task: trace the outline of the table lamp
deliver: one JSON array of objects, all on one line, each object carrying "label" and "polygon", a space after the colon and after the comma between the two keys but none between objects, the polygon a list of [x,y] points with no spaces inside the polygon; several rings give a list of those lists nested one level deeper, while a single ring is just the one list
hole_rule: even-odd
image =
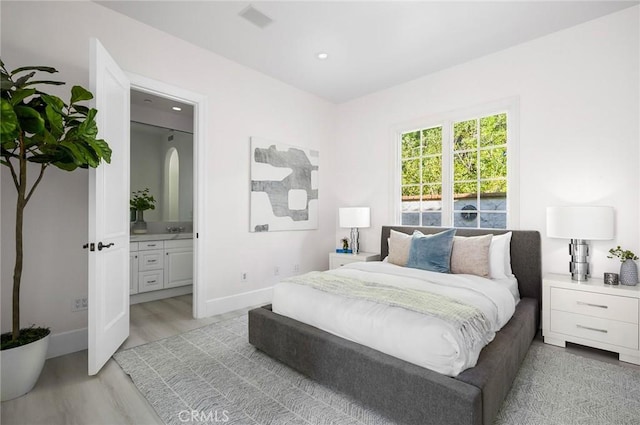
[{"label": "table lamp", "polygon": [[359,250],[359,233],[358,228],[365,228],[370,227],[370,207],[347,207],[345,208],[339,208],[339,226],[342,228],[351,228],[351,232],[350,236],[352,253],[357,254]]},{"label": "table lamp", "polygon": [[561,206],[547,208],[547,237],[570,239],[569,252],[571,256],[570,269],[572,280],[581,281],[586,281],[590,273],[588,259],[589,251],[588,240],[612,240],[614,235],[614,208],[606,206]]}]

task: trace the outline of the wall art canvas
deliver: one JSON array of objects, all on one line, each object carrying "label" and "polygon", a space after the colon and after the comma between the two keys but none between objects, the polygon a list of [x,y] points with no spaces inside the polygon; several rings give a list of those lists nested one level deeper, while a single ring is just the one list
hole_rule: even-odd
[{"label": "wall art canvas", "polygon": [[319,154],[317,150],[293,146],[252,137],[251,142],[251,179],[250,232],[264,232],[318,229],[318,182]]}]

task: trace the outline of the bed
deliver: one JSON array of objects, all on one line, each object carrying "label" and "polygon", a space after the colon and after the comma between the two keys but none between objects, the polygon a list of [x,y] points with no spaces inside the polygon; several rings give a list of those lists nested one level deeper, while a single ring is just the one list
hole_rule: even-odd
[{"label": "bed", "polygon": [[[249,311],[249,342],[262,351],[313,379],[334,389],[350,395],[396,422],[410,424],[491,424],[495,418],[536,333],[539,326],[541,291],[541,269],[540,234],[534,231],[512,231],[511,246],[511,267],[518,281],[520,299],[511,318],[480,353],[476,365],[453,377],[441,374],[334,335],[293,319],[274,313],[269,305]],[[398,226],[383,226],[381,234],[381,259],[388,254],[387,241],[392,230],[410,234],[416,229],[425,234],[435,234],[445,229]],[[496,230],[458,229],[456,236],[473,236],[491,233],[496,235],[508,232]]]}]

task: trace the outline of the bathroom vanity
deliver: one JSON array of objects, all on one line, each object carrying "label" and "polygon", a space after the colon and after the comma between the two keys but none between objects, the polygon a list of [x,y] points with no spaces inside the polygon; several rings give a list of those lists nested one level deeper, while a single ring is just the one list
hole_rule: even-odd
[{"label": "bathroom vanity", "polygon": [[192,293],[193,279],[193,233],[177,233],[175,234],[158,234],[130,235],[130,291],[132,304]]}]

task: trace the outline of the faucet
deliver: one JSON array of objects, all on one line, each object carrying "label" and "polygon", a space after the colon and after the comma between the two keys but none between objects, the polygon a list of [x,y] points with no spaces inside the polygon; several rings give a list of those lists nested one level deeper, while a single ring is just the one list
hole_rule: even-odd
[{"label": "faucet", "polygon": [[173,227],[167,226],[166,229],[167,232],[172,233],[177,233],[184,232],[185,228],[181,226],[179,227]]}]

